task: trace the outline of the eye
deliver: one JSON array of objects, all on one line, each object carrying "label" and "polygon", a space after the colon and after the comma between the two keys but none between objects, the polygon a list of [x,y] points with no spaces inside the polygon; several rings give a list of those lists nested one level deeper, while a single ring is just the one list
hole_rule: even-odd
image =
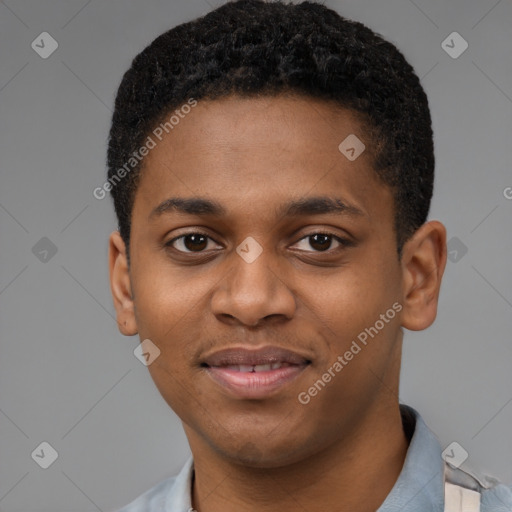
[{"label": "eye", "polygon": [[193,232],[191,233],[183,234],[171,240],[164,245],[167,247],[171,247],[179,252],[190,253],[199,253],[204,251],[209,245],[209,241],[214,242],[208,235],[198,232]]},{"label": "eye", "polygon": [[[334,242],[338,244],[337,249],[348,246],[352,243],[349,240],[342,238],[331,233],[317,232],[306,236],[297,242],[296,246],[302,242],[303,246],[300,250],[308,251],[308,246],[313,248],[317,252],[325,252],[329,250]],[[335,252],[336,247],[332,252]]]}]

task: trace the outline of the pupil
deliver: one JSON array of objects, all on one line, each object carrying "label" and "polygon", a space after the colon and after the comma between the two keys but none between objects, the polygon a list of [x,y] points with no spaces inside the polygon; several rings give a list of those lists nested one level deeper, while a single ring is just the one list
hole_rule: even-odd
[{"label": "pupil", "polygon": [[[188,250],[200,249],[204,249],[207,246],[206,237],[202,235],[192,234],[191,235],[187,235],[184,240],[184,243]],[[187,243],[190,242],[192,243]]]},{"label": "pupil", "polygon": [[[327,250],[330,246],[331,244],[330,235],[319,234],[315,234],[310,237],[313,241],[312,243],[310,240],[310,244],[313,248],[318,249],[318,247],[315,247],[315,243],[316,244],[320,245],[319,250]],[[326,243],[327,241],[327,245],[325,245]]]}]

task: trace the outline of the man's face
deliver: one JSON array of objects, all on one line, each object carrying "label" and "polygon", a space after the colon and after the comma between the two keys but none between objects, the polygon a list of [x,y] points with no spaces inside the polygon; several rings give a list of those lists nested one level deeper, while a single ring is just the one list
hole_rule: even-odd
[{"label": "man's face", "polygon": [[[137,329],[141,340],[150,339],[162,352],[148,368],[164,399],[183,420],[192,448],[210,450],[236,461],[269,467],[294,462],[338,442],[348,441],[365,414],[382,404],[396,402],[391,392],[398,378],[401,339],[400,314],[385,314],[402,296],[402,272],[395,243],[393,200],[390,190],[377,180],[370,159],[371,144],[352,112],[334,108],[326,102],[300,98],[228,99],[199,102],[147,156],[132,212],[130,281]],[[176,208],[156,208],[170,198],[208,200],[222,207],[222,214],[205,207],[186,212]],[[354,133],[367,147],[353,162],[338,149],[341,142]],[[306,208],[311,198],[326,198],[346,207],[330,212],[323,202]],[[307,392],[327,371],[331,377],[324,387],[317,383],[317,392]],[[252,371],[256,360],[276,367],[261,366]],[[299,201],[303,205],[286,211],[290,203]],[[366,345],[357,339],[363,331],[367,334]],[[217,352],[234,348],[225,358]],[[253,354],[257,349],[271,348],[270,352]],[[340,355],[345,363],[332,368]],[[352,349],[353,358],[343,356]]]}]

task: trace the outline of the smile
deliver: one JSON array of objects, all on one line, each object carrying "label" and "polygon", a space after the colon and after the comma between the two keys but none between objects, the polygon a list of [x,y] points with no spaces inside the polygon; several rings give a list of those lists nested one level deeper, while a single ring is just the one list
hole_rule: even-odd
[{"label": "smile", "polygon": [[227,392],[232,396],[244,399],[261,399],[268,398],[278,393],[289,383],[297,378],[311,362],[306,358],[292,351],[276,347],[265,347],[257,350],[244,348],[221,350],[206,358],[202,365],[209,376]]},{"label": "smile", "polygon": [[279,369],[283,367],[290,366],[290,364],[283,362],[278,362],[269,364],[249,365],[232,365],[224,367],[228,369],[241,372],[262,372]]}]

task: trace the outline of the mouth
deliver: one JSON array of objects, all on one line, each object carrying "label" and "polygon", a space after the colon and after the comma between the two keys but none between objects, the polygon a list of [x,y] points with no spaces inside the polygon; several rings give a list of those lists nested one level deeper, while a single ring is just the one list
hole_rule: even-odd
[{"label": "mouth", "polygon": [[234,397],[246,399],[263,399],[275,395],[301,374],[312,361],[297,353],[282,348],[269,346],[257,350],[244,348],[228,349],[216,352],[205,359],[201,365],[216,384],[220,385],[225,392]]}]

